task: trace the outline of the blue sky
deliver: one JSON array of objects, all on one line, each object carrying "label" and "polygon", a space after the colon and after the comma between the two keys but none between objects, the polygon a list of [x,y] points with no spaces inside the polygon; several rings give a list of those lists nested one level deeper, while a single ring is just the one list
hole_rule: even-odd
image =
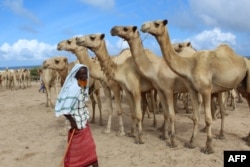
[{"label": "blue sky", "polygon": [[[250,56],[250,0],[149,0],[59,0],[42,0],[38,1],[30,0],[0,0],[0,20],[1,24],[0,43],[0,67],[6,67],[32,65],[40,65],[45,59],[56,56],[61,55],[67,56],[71,62],[77,58],[72,54],[64,51],[57,51],[56,46],[58,42],[78,35],[83,35],[97,33],[105,33],[105,37],[109,53],[113,55],[118,54],[121,49],[128,47],[127,43],[118,38],[110,35],[110,30],[113,26],[120,25],[131,25],[140,27],[143,22],[148,21],[162,19],[167,19],[170,36],[173,43],[185,41],[191,41],[194,47],[199,50],[204,49],[213,49],[221,43],[228,43],[239,55],[246,56]],[[142,33],[141,36],[145,48],[149,48],[157,54],[161,55],[158,43],[152,36]]]}]

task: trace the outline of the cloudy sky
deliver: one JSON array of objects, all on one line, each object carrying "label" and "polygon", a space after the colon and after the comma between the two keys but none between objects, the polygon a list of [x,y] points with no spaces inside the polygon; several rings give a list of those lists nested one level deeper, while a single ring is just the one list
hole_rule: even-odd
[{"label": "cloudy sky", "polygon": [[[84,35],[96,33],[105,33],[108,50],[110,54],[118,54],[121,49],[128,47],[127,43],[118,38],[110,35],[110,29],[116,25],[131,25],[140,27],[143,22],[161,19],[167,19],[170,36],[173,43],[185,41],[191,41],[194,47],[199,50],[204,49],[213,49],[221,43],[227,43],[239,54],[243,56],[250,56],[250,1],[248,0],[149,0],[59,0],[42,0],[38,1],[30,0],[0,0],[0,20],[1,24],[0,43],[0,67],[22,66],[29,65],[40,65],[46,59],[54,56],[61,55],[67,56],[71,62],[77,58],[72,54],[64,51],[57,51],[56,46],[58,42],[78,35]],[[152,36],[142,33],[141,36],[145,48],[149,48],[159,55],[161,54],[158,44]]]}]

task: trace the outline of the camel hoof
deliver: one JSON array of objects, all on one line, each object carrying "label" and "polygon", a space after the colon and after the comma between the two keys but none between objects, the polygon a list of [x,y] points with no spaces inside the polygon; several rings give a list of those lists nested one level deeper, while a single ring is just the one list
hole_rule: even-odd
[{"label": "camel hoof", "polygon": [[126,136],[126,133],[124,132],[119,131],[119,133],[118,131],[116,135],[119,136]]},{"label": "camel hoof", "polygon": [[111,131],[107,129],[105,129],[101,132],[104,134],[108,134],[112,132]]},{"label": "camel hoof", "polygon": [[146,143],[142,140],[135,140],[135,144],[143,144]]},{"label": "camel hoof", "polygon": [[223,134],[219,134],[221,135],[217,135],[216,138],[217,139],[225,139],[225,135]]},{"label": "camel hoof", "polygon": [[210,154],[214,153],[214,149],[211,147],[207,148],[209,147],[204,147],[206,148],[202,148],[201,151],[201,152],[206,154]]},{"label": "camel hoof", "polygon": [[168,146],[171,148],[176,148],[178,145],[176,143],[170,142],[169,141]]},{"label": "camel hoof", "polygon": [[160,135],[159,134],[159,139],[162,140],[167,140],[168,138],[168,136]]},{"label": "camel hoof", "polygon": [[244,137],[242,137],[243,142],[244,141],[248,141],[248,136]]},{"label": "camel hoof", "polygon": [[134,137],[132,138],[137,137],[135,135],[131,133],[127,133],[126,136],[130,137]]},{"label": "camel hoof", "polygon": [[197,146],[195,144],[191,143],[185,143],[184,147],[191,149],[195,148]]},{"label": "camel hoof", "polygon": [[250,136],[245,136],[247,137],[243,137],[242,140],[246,142],[249,147],[250,145]]}]

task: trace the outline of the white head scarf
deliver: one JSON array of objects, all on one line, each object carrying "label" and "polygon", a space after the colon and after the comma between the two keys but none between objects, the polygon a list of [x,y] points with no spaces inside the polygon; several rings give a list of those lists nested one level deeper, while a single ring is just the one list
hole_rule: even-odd
[{"label": "white head scarf", "polygon": [[[81,67],[86,67],[88,70],[88,67],[82,64],[76,64],[72,69],[68,75],[58,96],[57,99],[55,107],[55,114],[57,117],[65,114],[69,114],[71,110],[71,107],[74,106],[74,105],[78,98],[81,92],[81,88],[79,86],[76,78],[75,77],[76,73],[78,72]],[[88,82],[84,93],[87,93],[87,95],[89,90],[88,86]],[[89,77],[89,69],[88,71],[88,79]],[[89,78],[88,81],[89,83]],[[87,98],[86,101],[88,100]]]}]

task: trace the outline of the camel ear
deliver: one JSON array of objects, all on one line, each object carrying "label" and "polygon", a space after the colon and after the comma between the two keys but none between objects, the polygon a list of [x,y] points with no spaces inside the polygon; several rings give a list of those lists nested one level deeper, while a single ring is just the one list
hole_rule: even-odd
[{"label": "camel ear", "polygon": [[100,38],[103,39],[105,38],[105,34],[101,34]]},{"label": "camel ear", "polygon": [[187,42],[187,45],[188,47],[191,46],[191,42]]},{"label": "camel ear", "polygon": [[163,24],[166,25],[167,25],[168,21],[169,20],[163,20]]},{"label": "camel ear", "polygon": [[137,29],[137,26],[133,26],[132,30],[133,30],[134,33]]},{"label": "camel ear", "polygon": [[64,62],[67,62],[69,60],[66,58],[64,58]]}]

